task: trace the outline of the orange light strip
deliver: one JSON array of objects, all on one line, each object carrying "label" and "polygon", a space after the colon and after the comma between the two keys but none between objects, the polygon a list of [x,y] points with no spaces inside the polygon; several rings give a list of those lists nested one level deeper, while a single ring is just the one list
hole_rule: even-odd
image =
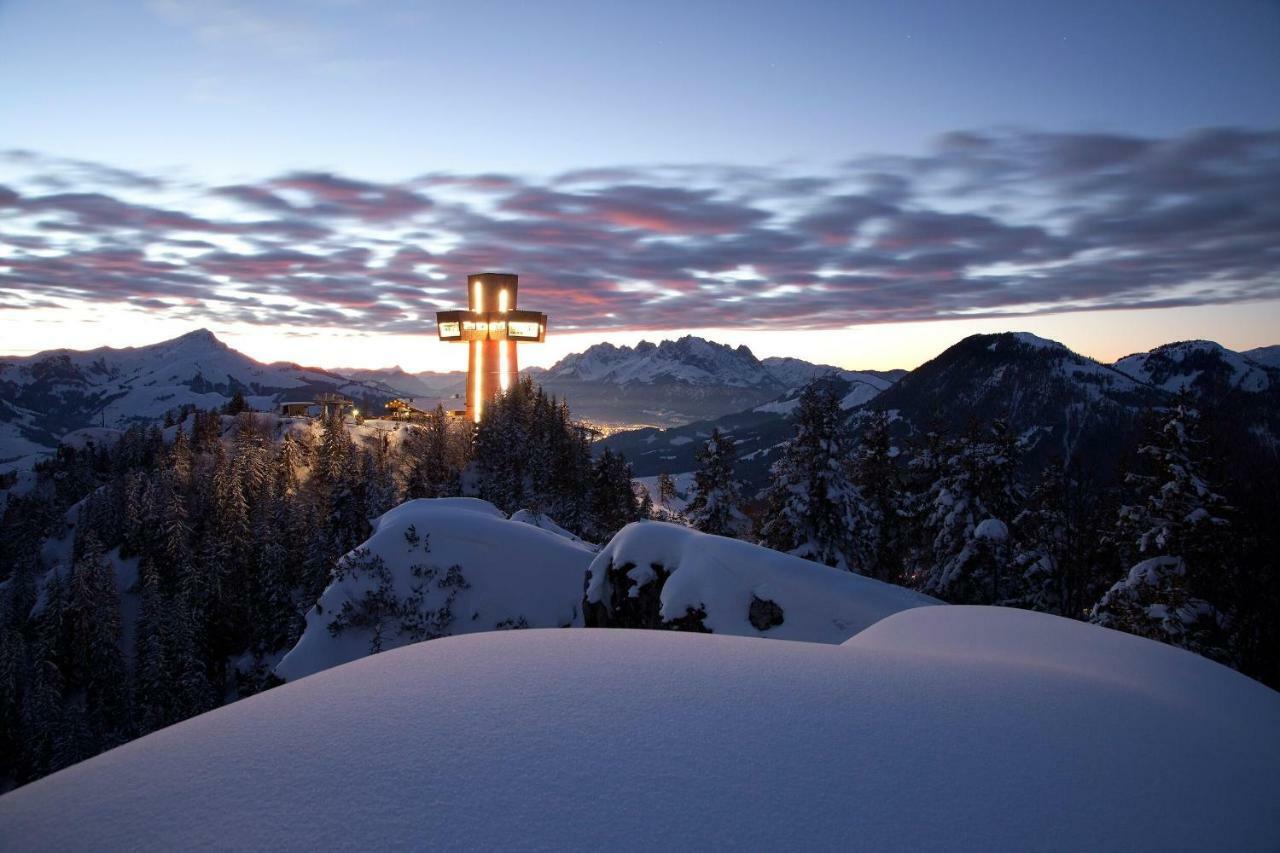
[{"label": "orange light strip", "polygon": [[[483,340],[477,340],[472,343],[474,351],[473,402],[473,421],[478,424],[481,420],[483,405]],[[472,311],[484,311],[483,290],[483,284],[481,280],[476,280],[473,287],[473,294]]]},{"label": "orange light strip", "polygon": [[483,365],[484,341],[472,341],[474,356],[473,399],[473,418],[475,423],[479,423],[481,419],[483,400],[482,390],[483,386]]},{"label": "orange light strip", "polygon": [[[505,393],[509,388],[510,383],[509,342],[505,339],[500,342],[499,348],[500,358],[499,366],[500,370],[499,378],[501,390]],[[509,310],[508,299],[508,292],[506,288],[502,288],[498,295],[498,311],[505,314]]]}]

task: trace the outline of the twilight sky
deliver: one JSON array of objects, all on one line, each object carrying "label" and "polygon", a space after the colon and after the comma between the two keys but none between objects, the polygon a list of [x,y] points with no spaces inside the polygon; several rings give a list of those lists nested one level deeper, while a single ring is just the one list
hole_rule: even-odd
[{"label": "twilight sky", "polygon": [[205,325],[252,356],[328,365],[460,369],[465,357],[434,341],[433,311],[461,304],[466,273],[496,269],[521,274],[521,305],[551,314],[549,342],[522,348],[523,362],[545,364],[600,339],[623,343],[696,333],[772,355],[790,354],[852,367],[913,367],[970,332],[1026,328],[1105,360],[1170,340],[1204,336],[1241,349],[1280,341],[1280,3],[1257,0],[1206,2],[440,3],[344,0],[88,2],[0,0],[0,352],[148,343]]}]

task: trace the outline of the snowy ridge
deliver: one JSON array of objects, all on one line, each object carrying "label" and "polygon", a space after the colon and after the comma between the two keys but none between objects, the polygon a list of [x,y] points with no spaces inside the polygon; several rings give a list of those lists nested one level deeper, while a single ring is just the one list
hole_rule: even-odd
[{"label": "snowy ridge", "polygon": [[254,409],[269,410],[292,395],[310,399],[313,394],[327,391],[359,399],[387,400],[400,392],[380,383],[357,382],[333,372],[286,363],[262,364],[230,348],[207,330],[201,329],[158,344],[123,349],[103,348],[88,351],[56,350],[25,357],[0,358],[0,462],[31,454],[51,451],[65,433],[84,427],[124,428],[131,423],[162,420],[167,412],[189,405],[207,409],[221,407],[239,390]]},{"label": "snowy ridge", "polygon": [[[813,379],[834,377],[847,384],[847,390],[842,393],[840,403],[842,409],[849,410],[865,404],[893,385],[897,371],[889,373],[854,371],[835,368],[825,370],[820,367],[809,376],[792,386],[788,392],[776,400],[754,407],[753,412],[791,415],[799,404],[799,397],[804,385]],[[792,378],[801,374],[788,371]]]},{"label": "snowy ridge", "polygon": [[1225,387],[1251,392],[1265,391],[1274,384],[1268,368],[1246,355],[1229,350],[1212,341],[1194,340],[1163,345],[1148,352],[1129,355],[1115,362],[1114,367],[1134,379],[1171,392],[1193,389],[1199,385],[1218,383]]},{"label": "snowy ridge", "polygon": [[840,647],[657,631],[536,631],[456,637],[399,649],[298,681],[172,726],[0,797],[0,825],[27,850],[164,851],[179,849],[617,849],[685,848],[698,838],[728,849],[978,849],[1272,850],[1280,830],[1273,792],[1280,789],[1280,694],[1207,660],[1153,642],[1045,615],[999,608],[928,607],[899,612]]},{"label": "snowy ridge", "polygon": [[1252,349],[1242,352],[1241,355],[1255,363],[1270,368],[1280,369],[1280,345],[1272,345]]}]

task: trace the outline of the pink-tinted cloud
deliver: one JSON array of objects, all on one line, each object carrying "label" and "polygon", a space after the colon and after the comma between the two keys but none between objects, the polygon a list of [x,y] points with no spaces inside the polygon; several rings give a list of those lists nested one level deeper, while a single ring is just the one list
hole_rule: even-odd
[{"label": "pink-tinted cloud", "polygon": [[[700,326],[815,327],[1039,310],[1219,303],[1280,296],[1280,133],[1220,128],[1164,139],[1109,135],[966,132],[947,135],[927,156],[860,159],[821,175],[713,165],[593,168],[538,181],[515,175],[433,173],[397,183],[379,183],[323,172],[303,172],[206,190],[219,206],[153,201],[174,190],[161,180],[83,163],[61,165],[35,154],[10,159],[36,176],[0,188],[0,230],[10,254],[0,260],[4,307],[52,298],[126,303],[162,311],[172,301],[220,320],[319,325],[356,322],[370,330],[417,332],[442,298],[462,302],[464,275],[489,268],[519,272],[526,304],[549,312],[558,324],[586,329],[678,329]],[[198,211],[224,208],[229,201],[239,214],[218,218]],[[118,194],[102,187],[112,179],[122,187]],[[65,186],[49,193],[51,178]]]}]

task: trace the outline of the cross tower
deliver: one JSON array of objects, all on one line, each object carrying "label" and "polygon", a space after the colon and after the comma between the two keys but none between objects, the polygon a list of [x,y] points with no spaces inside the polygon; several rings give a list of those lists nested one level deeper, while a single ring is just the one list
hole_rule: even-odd
[{"label": "cross tower", "polygon": [[499,393],[507,390],[518,374],[517,342],[543,342],[548,318],[543,313],[516,310],[518,275],[496,273],[482,273],[468,276],[469,310],[436,312],[439,339],[448,342],[465,342],[470,344],[465,415],[474,422],[479,422],[485,404]]}]

